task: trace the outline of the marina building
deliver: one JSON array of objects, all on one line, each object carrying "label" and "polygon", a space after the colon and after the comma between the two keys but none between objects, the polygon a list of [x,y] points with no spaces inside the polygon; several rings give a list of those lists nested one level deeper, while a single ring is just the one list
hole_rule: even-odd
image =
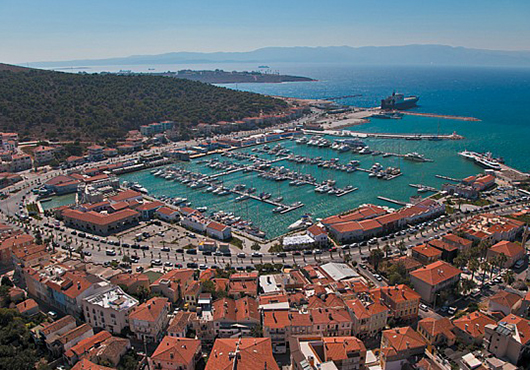
[{"label": "marina building", "polygon": [[62,215],[65,225],[76,229],[100,235],[110,235],[138,224],[141,215],[136,211],[126,207],[125,209],[117,211],[113,213],[100,213],[93,211],[83,212],[79,210],[69,209],[62,210]]}]

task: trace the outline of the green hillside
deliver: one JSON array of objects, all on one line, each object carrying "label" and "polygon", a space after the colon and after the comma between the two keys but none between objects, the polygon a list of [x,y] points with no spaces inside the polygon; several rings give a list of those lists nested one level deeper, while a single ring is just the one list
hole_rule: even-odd
[{"label": "green hillside", "polygon": [[241,92],[193,81],[146,75],[138,76],[126,76],[87,74],[73,74],[24,68],[0,64],[0,131],[17,131],[21,138],[75,140],[104,140],[122,137],[128,130],[137,129],[141,125],[160,120],[171,120],[176,121],[182,134],[188,134],[190,128],[201,122],[210,123],[235,120],[259,114],[276,112],[287,108],[287,104],[281,100],[253,93]]}]

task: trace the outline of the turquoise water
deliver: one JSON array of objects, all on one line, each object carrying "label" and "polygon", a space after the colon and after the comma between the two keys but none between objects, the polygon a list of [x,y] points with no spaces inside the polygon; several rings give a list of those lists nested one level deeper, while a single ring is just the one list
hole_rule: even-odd
[{"label": "turquoise water", "polygon": [[[233,202],[234,196],[221,197],[188,188],[181,184],[154,177],[147,171],[124,175],[121,179],[141,182],[152,194],[189,198],[193,207],[207,206],[211,210],[229,211],[252,220],[264,230],[269,238],[283,234],[290,224],[307,212],[317,218],[331,215],[367,203],[393,205],[377,200],[378,194],[404,202],[417,193],[408,183],[421,183],[439,188],[444,181],[433,177],[437,174],[460,178],[483,170],[456,154],[461,150],[490,151],[505,158],[506,163],[524,171],[530,171],[530,154],[528,142],[530,137],[530,119],[528,107],[530,100],[530,69],[423,67],[363,67],[343,65],[284,64],[270,65],[281,73],[306,76],[319,79],[315,82],[275,84],[249,84],[229,85],[225,87],[267,94],[305,98],[322,98],[358,94],[363,96],[340,101],[345,104],[366,107],[377,106],[380,99],[396,91],[420,96],[418,111],[423,112],[478,117],[482,122],[473,122],[406,116],[401,120],[373,120],[369,123],[350,128],[355,131],[401,133],[450,133],[454,131],[466,137],[461,141],[403,141],[367,139],[367,143],[375,150],[405,153],[415,151],[433,159],[434,163],[415,163],[389,158],[356,155],[351,153],[340,154],[331,150],[297,145],[293,142],[282,142],[297,154],[327,158],[338,157],[343,164],[353,158],[360,160],[362,168],[368,168],[376,161],[386,166],[401,166],[404,175],[392,181],[374,180],[361,171],[349,174],[306,164],[298,170],[316,175],[318,180],[334,178],[339,186],[352,185],[360,189],[340,198],[316,193],[311,186],[290,187],[287,182],[277,183],[259,178],[254,174],[236,173],[224,179],[227,186],[243,183],[285,198],[285,204],[301,200],[306,206],[285,215],[272,214],[272,206],[251,200],[240,203]],[[199,67],[204,69],[251,70],[257,66],[219,64]],[[208,173],[213,171],[203,165],[192,162],[184,165],[197,172]],[[186,67],[198,69],[199,66],[178,66],[163,66],[163,70],[177,70]],[[295,169],[300,165],[284,161],[276,164]],[[119,68],[137,70],[139,66]]]},{"label": "turquoise water", "polygon": [[[293,141],[283,141],[282,145],[296,154],[312,157],[339,158],[339,163],[346,163],[354,159],[359,160],[361,168],[370,168],[376,161],[385,166],[401,167],[403,175],[395,179],[388,181],[368,177],[367,173],[359,171],[349,173],[323,168],[309,164],[298,164],[284,160],[273,164],[312,175],[319,181],[334,179],[338,187],[353,186],[359,189],[340,198],[331,195],[315,193],[313,186],[308,185],[299,187],[289,186],[288,181],[278,182],[259,178],[256,173],[246,173],[240,172],[222,177],[225,186],[232,187],[238,183],[257,188],[257,193],[264,191],[272,193],[273,197],[283,196],[285,205],[301,200],[306,206],[283,215],[271,213],[274,206],[250,199],[243,202],[234,202],[236,195],[230,195],[222,197],[197,189],[191,189],[182,184],[153,176],[149,170],[132,173],[121,176],[122,180],[138,182],[144,185],[152,195],[165,195],[173,197],[185,197],[192,202],[192,207],[208,206],[208,212],[222,210],[235,213],[245,219],[250,219],[272,238],[285,233],[288,226],[308,212],[315,218],[321,218],[350,209],[365,203],[374,203],[391,207],[395,205],[376,199],[379,195],[402,201],[408,201],[410,196],[418,194],[416,189],[407,185],[411,183],[422,183],[439,188],[444,181],[433,176],[437,174],[460,178],[482,171],[472,163],[452,154],[457,150],[458,143],[446,141],[435,142],[417,141],[406,144],[409,149],[423,153],[428,158],[445,157],[440,161],[420,163],[407,161],[397,158],[355,154],[351,152],[340,153],[331,149],[297,144]],[[398,153],[405,142],[374,139],[364,140],[372,149]],[[220,172],[193,161],[179,165],[192,171],[207,174]],[[255,153],[263,158],[272,159],[276,157],[261,153]],[[240,151],[251,152],[250,147]]]}]

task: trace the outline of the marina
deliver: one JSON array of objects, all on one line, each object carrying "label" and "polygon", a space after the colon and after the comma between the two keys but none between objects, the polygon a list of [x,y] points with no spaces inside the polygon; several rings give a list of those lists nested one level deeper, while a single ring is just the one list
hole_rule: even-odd
[{"label": "marina", "polygon": [[[158,176],[146,170],[120,176],[122,180],[141,183],[153,197],[165,196],[196,209],[206,207],[205,215],[211,217],[219,211],[253,224],[253,232],[266,239],[274,238],[283,234],[304,215],[310,215],[314,220],[345,211],[366,203],[388,205],[389,201],[397,207],[407,204],[409,197],[418,194],[418,188],[413,188],[408,184],[423,184],[422,177],[431,175],[435,180],[431,186],[440,188],[445,180],[434,177],[447,161],[440,162],[438,149],[443,141],[416,140],[399,142],[372,137],[330,136],[319,131],[318,135],[306,135],[294,140],[277,141],[204,156],[185,162],[158,168],[157,171],[177,170],[187,174],[179,181]],[[454,178],[465,177],[480,170],[474,163],[459,157],[453,148],[451,171],[442,170]],[[417,154],[427,160],[406,160],[406,154]],[[379,180],[391,180],[397,185],[389,187],[388,182]],[[447,141],[452,147],[459,141]],[[314,139],[313,145],[308,143]]]}]

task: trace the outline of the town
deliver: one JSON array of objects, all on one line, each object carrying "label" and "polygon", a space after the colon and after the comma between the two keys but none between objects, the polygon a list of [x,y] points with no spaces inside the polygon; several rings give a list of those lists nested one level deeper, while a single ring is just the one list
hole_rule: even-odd
[{"label": "town", "polygon": [[[318,220],[304,219],[290,233],[268,242],[251,225],[226,214],[207,215],[204,209],[194,208],[184,199],[152,196],[141,184],[120,182],[119,175],[164,166],[205,158],[212,153],[250,158],[233,150],[287,140],[298,140],[314,130],[315,117],[323,114],[314,107],[298,106],[282,117],[258,117],[239,122],[200,127],[204,139],[175,143],[167,138],[173,122],[160,122],[140,127],[115,148],[89,144],[81,155],[64,157],[61,144],[19,143],[17,133],[1,133],[2,153],[0,262],[2,269],[0,300],[4,320],[10,315],[20,319],[42,357],[42,365],[52,369],[284,369],[391,370],[402,369],[514,369],[528,362],[530,351],[530,303],[527,248],[529,199],[526,175],[504,165],[461,179],[452,179],[427,197],[416,196],[396,209],[368,203]],[[75,194],[75,203],[44,210],[42,204],[64,194]],[[174,170],[170,175],[214,185],[214,178],[198,179],[199,174]],[[239,202],[254,196],[243,187],[223,190],[240,196]],[[276,127],[261,130],[255,125],[266,121]],[[246,167],[231,166],[220,171],[247,171]]]}]

